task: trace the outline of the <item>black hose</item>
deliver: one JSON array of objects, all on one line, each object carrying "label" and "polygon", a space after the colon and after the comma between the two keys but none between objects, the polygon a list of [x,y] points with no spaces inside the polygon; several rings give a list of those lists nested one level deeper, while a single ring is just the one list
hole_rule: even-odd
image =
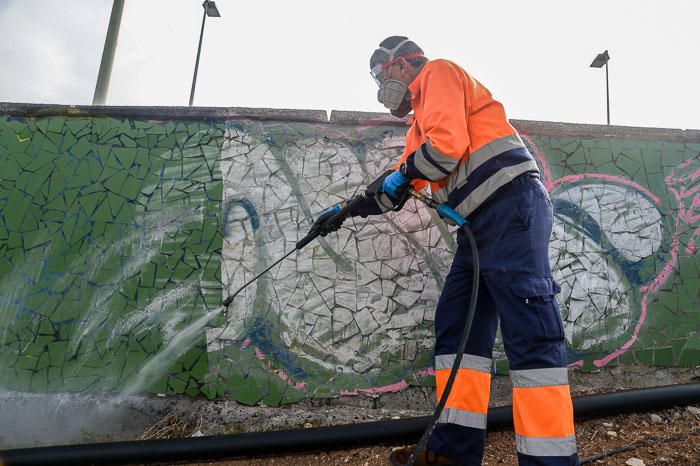
[{"label": "black hose", "polygon": [[[477,305],[480,271],[477,244],[466,220],[450,207],[445,205],[438,205],[431,199],[410,189],[406,191],[405,198],[412,195],[436,210],[441,216],[446,214],[440,210],[445,206],[448,215],[451,219],[457,223],[468,238],[472,257],[472,286],[469,305],[461,338],[457,348],[456,356],[441,397],[427,426],[406,464],[412,466],[426,445],[443,411],[450,394],[459,370],[471,329]],[[295,249],[290,251],[223,300],[223,306],[228,307],[239,293],[293,253],[301,249],[322,233],[322,228],[313,228],[308,234],[296,243]],[[340,209],[329,219],[324,224],[333,224],[336,220],[345,218],[355,207],[374,195],[379,187],[370,187],[363,193],[344,203]],[[393,171],[389,171],[384,174],[385,179]],[[377,179],[373,184],[378,183]]]},{"label": "black hose", "polygon": [[696,435],[700,433],[700,429],[691,429],[690,432],[685,433],[663,438],[658,438],[654,437],[629,445],[612,449],[581,459],[581,465],[593,463],[600,459],[622,453],[635,450],[640,448],[653,446],[687,439],[688,437]]},{"label": "black hose", "polygon": [[[7,466],[30,465],[90,465],[138,464],[192,461],[209,461],[242,456],[258,456],[305,451],[332,450],[379,444],[399,444],[414,442],[426,428],[432,417],[427,416],[406,419],[353,424],[348,425],[244,434],[163,440],[150,440],[16,449],[0,451],[0,465]],[[573,400],[575,419],[607,416],[627,412],[640,412],[665,409],[673,406],[700,403],[700,383],[694,383],[578,397]],[[512,407],[491,408],[488,413],[488,431],[496,431],[512,427]]]},{"label": "black hose", "polygon": [[408,466],[413,466],[421,452],[426,447],[428,440],[434,429],[444,409],[446,402],[449,397],[461,363],[470,333],[476,309],[478,294],[480,269],[477,244],[472,233],[466,223],[461,225],[461,229],[466,235],[469,241],[472,258],[472,286],[469,305],[461,338],[457,348],[457,353],[446,384],[441,397],[435,409],[434,413],[410,457],[406,464]]}]

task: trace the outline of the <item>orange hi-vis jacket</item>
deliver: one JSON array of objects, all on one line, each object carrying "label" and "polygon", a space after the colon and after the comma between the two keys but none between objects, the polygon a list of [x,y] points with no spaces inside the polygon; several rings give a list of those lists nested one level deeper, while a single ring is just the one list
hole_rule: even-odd
[{"label": "orange hi-vis jacket", "polygon": [[412,94],[413,116],[409,120],[410,128],[407,133],[404,153],[395,167],[414,180],[412,184],[418,190],[424,188],[429,180],[433,198],[440,203],[447,202],[464,217],[473,212],[501,187],[523,173],[539,171],[535,161],[526,148],[514,127],[507,120],[503,106],[492,97],[488,89],[453,62],[440,59],[427,62],[408,88]]}]

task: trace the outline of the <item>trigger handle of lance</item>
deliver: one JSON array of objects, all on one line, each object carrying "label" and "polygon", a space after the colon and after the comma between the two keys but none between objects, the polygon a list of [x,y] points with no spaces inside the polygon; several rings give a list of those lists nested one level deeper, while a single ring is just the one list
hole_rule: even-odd
[{"label": "trigger handle of lance", "polygon": [[[352,209],[372,195],[367,191],[366,191],[349,200],[331,217],[325,223],[332,223],[339,219],[348,215]],[[320,232],[311,232],[296,243],[296,250],[301,249],[317,237],[319,236]]]},{"label": "trigger handle of lance", "polygon": [[424,203],[429,207],[435,209],[438,214],[441,218],[449,220],[459,227],[466,225],[469,223],[466,219],[459,214],[450,206],[446,203],[439,204],[430,197],[420,192],[416,191],[410,187],[409,192],[411,196]]}]

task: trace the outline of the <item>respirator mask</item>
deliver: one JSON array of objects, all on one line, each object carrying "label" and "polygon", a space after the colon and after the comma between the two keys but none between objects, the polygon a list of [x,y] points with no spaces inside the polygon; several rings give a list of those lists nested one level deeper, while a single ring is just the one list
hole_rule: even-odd
[{"label": "respirator mask", "polygon": [[411,102],[411,95],[406,84],[400,80],[392,79],[384,79],[383,74],[392,66],[396,64],[399,58],[407,59],[425,56],[421,53],[417,53],[395,57],[394,55],[404,43],[409,42],[409,40],[404,40],[391,49],[387,49],[383,47],[378,48],[389,55],[389,60],[385,63],[377,63],[369,72],[379,87],[377,98],[394,116],[403,117],[407,115],[412,109]]},{"label": "respirator mask", "polygon": [[378,101],[384,105],[395,116],[402,117],[408,114],[411,110],[411,96],[406,84],[401,81],[390,79],[381,84],[377,95]]}]

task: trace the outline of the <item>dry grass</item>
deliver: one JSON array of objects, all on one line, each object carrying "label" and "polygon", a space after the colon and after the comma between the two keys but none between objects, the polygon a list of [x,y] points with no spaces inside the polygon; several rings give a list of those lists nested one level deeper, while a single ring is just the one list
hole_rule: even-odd
[{"label": "dry grass", "polygon": [[171,413],[151,427],[138,438],[140,440],[167,439],[187,437],[198,431],[201,431],[204,422],[201,416],[194,423],[180,420],[175,414]]}]

